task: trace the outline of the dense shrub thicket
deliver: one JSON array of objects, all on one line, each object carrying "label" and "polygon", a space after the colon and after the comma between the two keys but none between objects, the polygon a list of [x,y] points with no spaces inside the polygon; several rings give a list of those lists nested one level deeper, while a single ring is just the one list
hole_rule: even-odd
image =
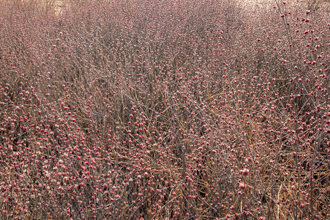
[{"label": "dense shrub thicket", "polygon": [[80,219],[320,219],[329,218],[329,69],[329,28],[328,3],[313,1],[301,3],[276,0],[258,4],[229,0],[88,0],[39,1],[0,0],[0,219],[24,218],[37,219],[51,218]]}]

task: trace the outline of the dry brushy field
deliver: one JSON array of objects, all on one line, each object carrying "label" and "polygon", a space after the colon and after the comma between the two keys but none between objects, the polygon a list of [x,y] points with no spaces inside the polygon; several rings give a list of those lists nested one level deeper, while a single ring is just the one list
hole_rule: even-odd
[{"label": "dry brushy field", "polygon": [[171,0],[63,0],[59,2],[48,0],[43,2],[35,0],[0,0],[0,219],[260,219],[329,219],[329,119],[329,1],[299,1]]}]

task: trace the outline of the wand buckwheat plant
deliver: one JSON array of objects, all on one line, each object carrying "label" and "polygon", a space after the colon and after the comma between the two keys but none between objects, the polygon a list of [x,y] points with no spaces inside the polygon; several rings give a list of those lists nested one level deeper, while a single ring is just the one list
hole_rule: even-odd
[{"label": "wand buckwheat plant", "polygon": [[16,1],[0,0],[0,219],[45,218],[84,219],[329,219],[329,98],[328,3],[319,1],[303,2],[265,1],[261,4],[243,1],[197,0],[153,0],[110,1],[106,0]]}]

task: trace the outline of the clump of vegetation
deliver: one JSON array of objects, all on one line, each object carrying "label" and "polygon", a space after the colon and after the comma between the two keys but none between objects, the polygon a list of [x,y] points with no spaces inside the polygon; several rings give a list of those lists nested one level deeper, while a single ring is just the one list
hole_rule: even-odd
[{"label": "clump of vegetation", "polygon": [[87,219],[320,219],[329,218],[329,99],[328,46],[329,26],[328,3],[314,1],[303,3],[285,2],[278,0],[256,4],[230,0],[188,0],[184,1],[166,0],[108,0],[16,1],[0,0],[0,219],[44,218]]}]

